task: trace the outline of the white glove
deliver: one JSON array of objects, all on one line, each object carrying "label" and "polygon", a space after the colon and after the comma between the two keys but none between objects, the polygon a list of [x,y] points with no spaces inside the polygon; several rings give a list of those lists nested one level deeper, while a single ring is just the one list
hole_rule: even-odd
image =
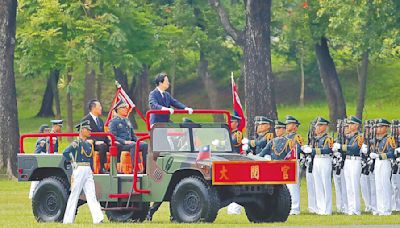
[{"label": "white glove", "polygon": [[187,106],[184,110],[188,111],[188,114],[192,114],[193,113],[193,109],[188,107]]},{"label": "white glove", "polygon": [[40,140],[40,147],[44,147],[46,143],[43,139],[41,142]]},{"label": "white glove", "polygon": [[174,109],[170,108],[162,107],[161,111],[162,110],[169,111],[171,115],[172,114],[174,113]]},{"label": "white glove", "polygon": [[334,143],[332,149],[335,153],[336,152],[341,148],[341,144],[337,143]]},{"label": "white glove", "polygon": [[248,144],[249,143],[249,139],[247,138],[243,138],[241,142],[243,144]]},{"label": "white glove", "polygon": [[370,158],[373,159],[379,158],[379,155],[376,153],[370,153]]},{"label": "white glove", "polygon": [[243,152],[244,151],[248,151],[249,149],[249,145],[247,144],[243,144],[242,147]]},{"label": "white glove", "polygon": [[265,160],[270,161],[271,160],[271,156],[270,155],[266,155],[264,156]]},{"label": "white glove", "polygon": [[334,157],[340,158],[338,157],[341,157],[341,153],[337,152],[334,152],[333,156],[334,154]]},{"label": "white glove", "polygon": [[363,144],[361,148],[361,153],[366,154],[368,153],[368,146],[365,144]]},{"label": "white glove", "polygon": [[217,139],[216,139],[212,141],[212,145],[217,146],[221,145],[220,144],[220,141]]},{"label": "white glove", "polygon": [[400,147],[398,148],[396,148],[395,151],[395,155],[400,154]]},{"label": "white glove", "polygon": [[310,146],[306,145],[307,146],[304,146],[303,152],[306,154],[311,154],[312,152],[312,148]]},{"label": "white glove", "polygon": [[78,166],[76,162],[72,162],[71,165],[74,171]]},{"label": "white glove", "polygon": [[398,157],[397,159],[396,157],[396,162],[398,162],[399,164],[400,160],[400,157]]}]

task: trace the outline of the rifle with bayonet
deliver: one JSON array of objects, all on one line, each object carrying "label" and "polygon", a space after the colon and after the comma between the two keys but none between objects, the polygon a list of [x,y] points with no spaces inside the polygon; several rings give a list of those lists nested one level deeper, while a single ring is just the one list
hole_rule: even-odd
[{"label": "rifle with bayonet", "polygon": [[[315,127],[317,120],[317,118],[310,123],[308,130],[308,136],[307,134],[308,140],[308,144],[311,148],[314,147],[315,141]],[[305,154],[305,167],[307,168],[307,172],[310,173],[312,173],[313,168],[313,164],[314,158],[312,155],[313,154]]]},{"label": "rifle with bayonet", "polygon": [[371,144],[369,149],[368,147],[368,159],[369,173],[373,173],[374,172],[375,164],[375,159],[371,159],[370,156],[370,155],[372,152],[376,153],[377,151],[376,152],[377,147],[376,142],[377,144],[376,133],[377,129],[376,120],[372,120],[370,121],[371,131],[370,136],[370,140]]},{"label": "rifle with bayonet", "polygon": [[[336,175],[340,175],[342,169],[344,165],[344,157],[341,150],[339,148],[338,152],[342,155],[338,156],[333,156],[332,164],[333,166],[332,168]],[[345,143],[345,120],[338,119],[336,128],[337,136],[336,142],[342,145],[343,144]]]},{"label": "rifle with bayonet", "polygon": [[[392,120],[391,125],[391,135],[395,140],[395,148],[398,148],[399,146],[399,139],[400,121],[398,120]],[[394,159],[392,159],[392,174],[396,174],[399,173],[400,169],[400,161],[396,161],[399,156],[395,150]]]},{"label": "rifle with bayonet", "polygon": [[[371,148],[371,122],[372,121],[368,120],[364,122],[364,128],[363,132],[364,142],[365,142],[369,152],[370,148]],[[370,171],[369,170],[369,164],[368,164],[371,159],[369,158],[368,153],[366,154],[362,154],[362,159],[361,163],[362,169],[362,174],[367,175],[369,175]]]}]

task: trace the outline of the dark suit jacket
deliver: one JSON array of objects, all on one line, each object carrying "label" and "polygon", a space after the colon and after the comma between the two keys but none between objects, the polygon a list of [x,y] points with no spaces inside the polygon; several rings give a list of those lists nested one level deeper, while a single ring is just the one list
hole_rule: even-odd
[{"label": "dark suit jacket", "polygon": [[[154,109],[159,110],[163,107],[165,107],[170,108],[171,106],[179,109],[183,109],[187,107],[186,106],[174,98],[166,91],[164,93],[165,98],[164,99],[160,92],[156,87],[154,90],[150,92],[149,97],[149,105],[150,109]],[[157,122],[169,122],[170,120],[170,115],[154,115],[154,114],[150,116],[150,124],[153,124]]]},{"label": "dark suit jacket", "polygon": [[[102,119],[100,118],[98,118],[100,123],[100,127],[98,127],[96,123],[90,114],[89,112],[81,121],[89,120],[90,122],[90,127],[92,132],[104,132],[104,123]],[[103,141],[108,144],[109,144],[109,140],[108,137],[95,137],[93,138],[89,137],[89,138],[94,140],[95,141]]]}]

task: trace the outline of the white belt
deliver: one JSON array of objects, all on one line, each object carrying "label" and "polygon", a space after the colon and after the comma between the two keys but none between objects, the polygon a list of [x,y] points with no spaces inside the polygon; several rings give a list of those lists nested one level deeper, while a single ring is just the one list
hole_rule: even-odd
[{"label": "white belt", "polygon": [[88,162],[77,162],[76,164],[79,166],[90,166],[90,163]]},{"label": "white belt", "polygon": [[351,160],[361,160],[361,157],[359,156],[351,156],[347,155],[346,158],[346,159]]},{"label": "white belt", "polygon": [[328,154],[323,154],[319,155],[315,155],[315,158],[330,158],[330,155]]}]

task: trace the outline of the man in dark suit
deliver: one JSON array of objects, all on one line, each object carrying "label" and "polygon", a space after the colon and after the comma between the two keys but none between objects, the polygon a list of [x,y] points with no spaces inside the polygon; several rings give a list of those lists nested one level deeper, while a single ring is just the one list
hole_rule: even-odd
[{"label": "man in dark suit", "polygon": [[[168,110],[172,115],[174,111],[171,106],[179,109],[183,109],[187,110],[189,114],[192,114],[193,110],[177,100],[170,95],[166,90],[169,88],[170,84],[168,79],[168,75],[164,72],[157,74],[154,81],[156,88],[150,92],[149,97],[149,103],[150,109],[161,110]],[[158,122],[170,122],[170,115],[157,115],[153,114],[150,118],[150,123],[151,125]]]},{"label": "man in dark suit", "polygon": [[[104,125],[103,121],[100,117],[102,113],[102,107],[99,101],[94,99],[95,100],[90,100],[88,103],[88,108],[89,112],[81,121],[89,120],[90,124],[90,128],[92,129],[92,132],[104,132]],[[108,173],[104,167],[104,165],[107,161],[107,153],[109,149],[109,142],[110,144],[108,137],[89,137],[88,141],[92,141],[94,146],[94,149],[99,152],[100,157],[101,173]]]}]

